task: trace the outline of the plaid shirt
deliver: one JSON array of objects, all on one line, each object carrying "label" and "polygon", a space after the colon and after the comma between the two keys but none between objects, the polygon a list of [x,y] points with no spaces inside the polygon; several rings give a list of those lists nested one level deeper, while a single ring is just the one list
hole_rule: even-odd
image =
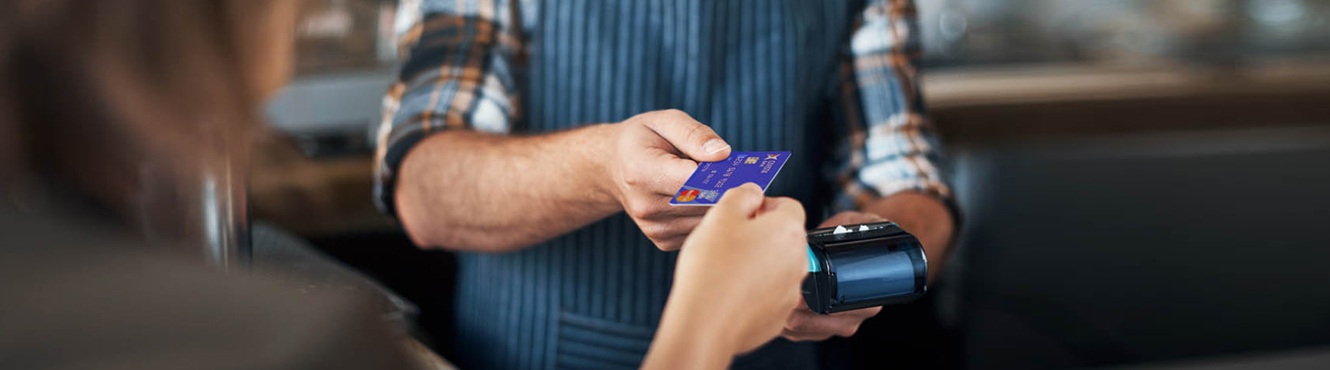
[{"label": "plaid shirt", "polygon": [[[449,129],[468,129],[496,133],[522,132],[519,87],[531,43],[526,40],[537,22],[538,2],[533,0],[403,0],[399,19],[400,45],[405,63],[398,78],[384,98],[384,115],[378,131],[376,162],[376,200],[381,208],[392,214],[392,191],[397,167],[411,147],[427,135]],[[858,5],[860,10],[839,54],[841,69],[835,99],[839,104],[835,143],[831,143],[824,174],[838,193],[832,207],[839,210],[856,208],[879,197],[908,190],[932,194],[951,206],[951,192],[936,165],[941,148],[923,112],[924,106],[917,84],[919,45],[914,6],[911,0],[877,0]]]},{"label": "plaid shirt", "polygon": [[[794,153],[767,192],[799,199],[813,213],[855,208],[880,196],[908,190],[924,192],[948,201],[950,194],[935,165],[939,148],[921,113],[923,105],[915,85],[917,49],[912,5],[907,1],[860,3],[796,0],[548,0],[419,0],[402,4],[402,50],[407,52],[400,76],[384,100],[385,112],[378,139],[377,194],[381,206],[391,213],[394,172],[408,151],[430,133],[461,129],[497,133],[532,134],[571,129],[587,123],[616,122],[645,111],[677,107],[711,126],[737,150],[787,150]],[[632,220],[620,213],[537,245],[506,253],[458,253],[457,286],[454,301],[458,362],[462,367],[503,369],[556,368],[636,368],[647,351],[670,288],[677,254],[657,251]],[[733,368],[816,367],[813,345],[777,341],[735,360]]]}]

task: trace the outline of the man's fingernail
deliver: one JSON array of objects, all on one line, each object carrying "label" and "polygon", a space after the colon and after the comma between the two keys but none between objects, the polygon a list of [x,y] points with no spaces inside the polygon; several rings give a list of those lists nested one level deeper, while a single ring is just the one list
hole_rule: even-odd
[{"label": "man's fingernail", "polygon": [[712,139],[704,144],[703,148],[706,152],[714,154],[722,151],[730,146],[720,139]]}]

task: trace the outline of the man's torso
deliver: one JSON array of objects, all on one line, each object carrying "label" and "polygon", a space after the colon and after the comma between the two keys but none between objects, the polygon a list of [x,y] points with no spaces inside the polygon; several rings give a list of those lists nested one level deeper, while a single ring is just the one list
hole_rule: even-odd
[{"label": "man's torso", "polygon": [[[515,132],[538,133],[567,129],[590,123],[619,122],[637,113],[670,108],[680,109],[713,128],[737,150],[781,150],[795,153],[767,194],[796,197],[817,213],[814,195],[822,182],[824,104],[834,81],[852,13],[845,5],[802,1],[588,1],[541,1],[521,9],[526,62],[514,66],[521,108]],[[465,254],[460,257],[457,314],[459,351],[465,363],[490,368],[636,368],[649,345],[670,287],[676,254],[658,251],[626,216],[619,214],[558,238],[518,252],[502,254]],[[807,366],[811,349],[780,342],[781,348],[768,349],[736,362],[736,367]]]}]

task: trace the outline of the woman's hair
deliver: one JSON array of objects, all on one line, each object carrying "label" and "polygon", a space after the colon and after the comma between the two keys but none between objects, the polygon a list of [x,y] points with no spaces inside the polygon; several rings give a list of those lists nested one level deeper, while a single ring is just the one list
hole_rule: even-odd
[{"label": "woman's hair", "polygon": [[146,191],[144,171],[189,177],[242,150],[248,131],[256,126],[263,72],[266,47],[287,33],[267,34],[273,23],[272,7],[287,0],[3,0],[0,10],[0,179],[6,189],[23,179],[70,187],[102,207],[117,212],[133,212],[134,197]]}]

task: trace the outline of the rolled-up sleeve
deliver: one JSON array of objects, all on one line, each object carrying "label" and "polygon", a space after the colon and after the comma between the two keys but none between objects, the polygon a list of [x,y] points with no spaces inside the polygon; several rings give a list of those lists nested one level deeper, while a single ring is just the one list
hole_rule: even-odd
[{"label": "rolled-up sleeve", "polygon": [[393,195],[398,167],[409,151],[428,135],[446,130],[463,129],[507,134],[518,116],[514,63],[520,50],[520,7],[511,0],[446,1],[436,0],[402,0],[399,14],[398,46],[404,60],[397,79],[390,87],[383,101],[383,115],[377,131],[374,197],[379,209],[393,215]]},{"label": "rolled-up sleeve", "polygon": [[847,125],[829,172],[840,191],[834,205],[838,210],[857,209],[877,198],[904,191],[916,191],[937,197],[956,213],[951,190],[938,167],[941,157],[941,149],[935,132],[924,114],[924,104],[917,82],[919,44],[914,5],[910,0],[878,0],[869,2],[855,26],[842,60],[838,95],[841,120]]}]

